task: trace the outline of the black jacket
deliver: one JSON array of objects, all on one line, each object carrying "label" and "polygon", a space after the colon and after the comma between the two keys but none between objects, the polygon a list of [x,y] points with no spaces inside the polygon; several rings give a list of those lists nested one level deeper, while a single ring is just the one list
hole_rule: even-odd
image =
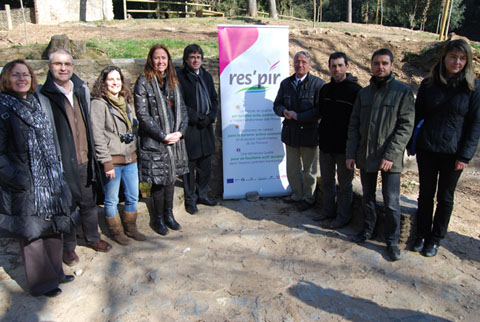
[{"label": "black jacket", "polygon": [[478,142],[480,137],[480,80],[475,80],[475,91],[470,91],[465,84],[456,88],[437,84],[427,85],[428,79],[424,79],[419,89],[415,105],[415,126],[420,120],[425,119],[417,139],[416,149],[432,152],[437,152],[451,154],[455,154],[457,160],[468,163],[473,157],[477,149]]},{"label": "black jacket", "polygon": [[207,123],[199,122],[199,114],[197,111],[196,81],[194,77],[187,66],[181,69],[176,69],[188,115],[188,125],[185,136],[185,142],[189,159],[191,160],[210,155],[215,153],[215,138],[212,124],[214,123],[217,115],[218,107],[218,98],[216,93],[212,76],[202,67],[200,70],[200,77],[202,77],[208,91],[211,103],[211,112],[204,116],[207,118]]},{"label": "black jacket", "polygon": [[321,119],[319,126],[319,146],[320,150],[326,153],[332,153],[345,154],[349,120],[357,94],[362,87],[357,82],[358,79],[348,73],[346,79],[337,84],[332,78],[331,82],[323,86],[320,90],[318,100],[315,101],[318,108],[318,112]]},{"label": "black jacket", "polygon": [[284,109],[296,111],[298,120],[293,120],[284,119],[282,128],[281,139],[285,144],[293,147],[308,146],[313,147],[318,145],[318,118],[315,113],[314,99],[325,82],[321,79],[309,73],[297,90],[295,74],[287,78],[282,81],[273,106],[274,112],[279,116],[283,117]]},{"label": "black jacket", "polygon": [[[43,214],[38,214],[35,204],[35,200],[33,182],[28,147],[28,132],[32,130],[29,125],[21,119],[8,107],[3,104],[0,97],[0,235],[8,237],[19,237],[27,240],[31,240],[58,232],[67,232],[70,228],[69,218],[63,214],[59,214],[52,218],[47,219]],[[60,222],[65,223],[68,230],[60,230],[64,227],[56,226]],[[32,97],[29,99],[37,99]]]},{"label": "black jacket", "polygon": [[[161,125],[168,121],[162,119],[162,112],[160,102],[157,102],[157,97],[164,100],[165,96],[158,92],[153,82],[148,82],[143,74],[136,80],[134,91],[134,100],[136,115],[139,121],[138,154],[139,180],[148,183],[165,185],[174,183],[175,177],[188,173],[188,157],[185,146],[184,139],[188,122],[188,118],[185,106],[178,86],[175,91],[167,91],[167,95],[171,100],[173,105],[169,114],[170,119],[178,130],[183,135],[179,142],[170,147],[163,141],[168,134],[166,129]],[[179,114],[179,118],[174,117]]]},{"label": "black jacket", "polygon": [[[62,162],[64,170],[64,176],[72,192],[73,197],[77,202],[82,200],[81,184],[86,184],[80,182],[79,170],[72,131],[65,109],[65,96],[60,92],[55,84],[50,72],[49,72],[45,83],[39,92],[39,95],[44,95],[49,101],[51,110],[53,115],[59,144],[62,156]],[[90,122],[90,93],[88,88],[84,82],[77,76],[74,73],[71,79],[74,85],[74,92],[80,105],[82,114],[86,129],[88,144],[88,185],[95,184],[97,180],[101,180],[100,170],[96,159],[94,142]]]}]

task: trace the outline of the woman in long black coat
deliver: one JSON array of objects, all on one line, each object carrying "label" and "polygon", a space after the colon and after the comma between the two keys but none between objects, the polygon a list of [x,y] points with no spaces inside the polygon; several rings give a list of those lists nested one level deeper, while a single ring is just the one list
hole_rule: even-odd
[{"label": "woman in long black coat", "polygon": [[2,234],[19,237],[24,264],[27,284],[32,295],[56,296],[62,292],[58,284],[72,281],[74,276],[64,274],[62,266],[62,242],[61,233],[70,231],[72,227],[68,214],[72,201],[70,191],[63,177],[61,163],[55,145],[52,126],[34,94],[37,84],[33,69],[22,60],[15,60],[6,64],[0,76],[0,149],[0,230]]},{"label": "woman in long black coat", "polygon": [[188,172],[188,158],[185,146],[184,137],[188,122],[188,118],[185,105],[180,91],[177,76],[168,50],[165,46],[157,44],[152,47],[149,52],[143,74],[137,79],[134,90],[134,100],[137,117],[139,121],[139,158],[138,162],[139,170],[139,181],[151,183],[151,195],[153,202],[153,211],[151,225],[156,232],[165,236],[168,232],[167,227],[173,230],[182,229],[174,217],[173,210],[174,184],[177,177]]},{"label": "woman in long black coat", "polygon": [[[462,39],[456,39],[446,44],[439,61],[432,71],[431,75],[424,80],[419,89],[415,106],[415,125],[423,121],[415,142],[420,184],[419,191],[417,221],[417,236],[413,249],[428,257],[435,256],[441,241],[445,237],[453,209],[454,201],[454,193],[461,174],[475,154],[480,136],[480,81],[475,80],[472,59],[472,51],[468,43]],[[434,215],[434,205],[435,193],[437,205]]]}]

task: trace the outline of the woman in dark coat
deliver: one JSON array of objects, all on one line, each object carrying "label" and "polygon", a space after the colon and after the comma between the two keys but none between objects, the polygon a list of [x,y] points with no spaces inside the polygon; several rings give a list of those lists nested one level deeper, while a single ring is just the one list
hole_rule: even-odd
[{"label": "woman in dark coat", "polygon": [[32,68],[22,60],[15,60],[6,64],[0,75],[0,163],[0,227],[2,234],[19,237],[24,264],[27,284],[32,295],[58,296],[61,292],[58,284],[72,281],[74,276],[64,274],[62,266],[62,242],[61,233],[71,230],[70,218],[64,215],[68,214],[72,199],[70,192],[63,177],[61,164],[55,145],[52,127],[48,119],[34,94],[37,84]]},{"label": "woman in dark coat", "polygon": [[[423,120],[415,142],[420,184],[419,191],[417,221],[417,237],[413,247],[413,251],[422,252],[426,257],[436,256],[440,241],[445,237],[453,209],[455,188],[462,172],[466,168],[476,151],[480,134],[480,81],[475,80],[472,62],[472,51],[468,43],[463,38],[447,42],[442,53],[440,60],[433,69],[431,75],[424,80],[419,89],[415,106],[416,111],[415,120],[416,126]],[[436,209],[434,214],[434,205],[435,193],[437,202]]]},{"label": "woman in dark coat", "polygon": [[140,182],[152,183],[151,194],[153,202],[153,211],[151,225],[156,232],[165,236],[168,232],[167,226],[174,231],[182,228],[174,218],[173,209],[174,184],[177,176],[182,175],[188,172],[188,158],[185,146],[184,137],[188,122],[188,118],[185,105],[182,98],[177,77],[170,54],[165,46],[157,44],[152,47],[149,52],[143,74],[136,81],[134,92],[134,100],[137,117],[139,121],[139,157],[138,161]]}]

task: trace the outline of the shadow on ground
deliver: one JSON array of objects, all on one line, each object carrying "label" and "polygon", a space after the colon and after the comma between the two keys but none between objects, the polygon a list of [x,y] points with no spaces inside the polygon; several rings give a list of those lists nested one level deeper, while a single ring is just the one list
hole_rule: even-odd
[{"label": "shadow on ground", "polygon": [[[394,309],[382,306],[370,300],[350,296],[336,290],[329,288],[324,288],[308,281],[300,281],[297,285],[293,286],[288,289],[289,294],[297,298],[306,304],[326,312],[340,316],[349,321],[369,321],[373,320],[380,321],[400,321],[404,322],[433,321],[450,321],[439,317],[424,313],[406,309]],[[371,314],[375,311],[375,317]]]}]

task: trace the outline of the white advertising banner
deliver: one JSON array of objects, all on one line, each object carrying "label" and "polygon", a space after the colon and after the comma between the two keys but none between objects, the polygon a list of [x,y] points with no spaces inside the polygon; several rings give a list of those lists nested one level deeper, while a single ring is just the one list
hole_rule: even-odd
[{"label": "white advertising banner", "polygon": [[236,199],[245,198],[245,193],[257,191],[261,197],[286,195],[290,192],[286,172],[286,161],[284,145],[281,141],[281,118],[273,113],[273,103],[282,80],[289,76],[289,58],[288,27],[278,26],[242,26],[218,25],[220,88],[221,98],[224,199]]}]

